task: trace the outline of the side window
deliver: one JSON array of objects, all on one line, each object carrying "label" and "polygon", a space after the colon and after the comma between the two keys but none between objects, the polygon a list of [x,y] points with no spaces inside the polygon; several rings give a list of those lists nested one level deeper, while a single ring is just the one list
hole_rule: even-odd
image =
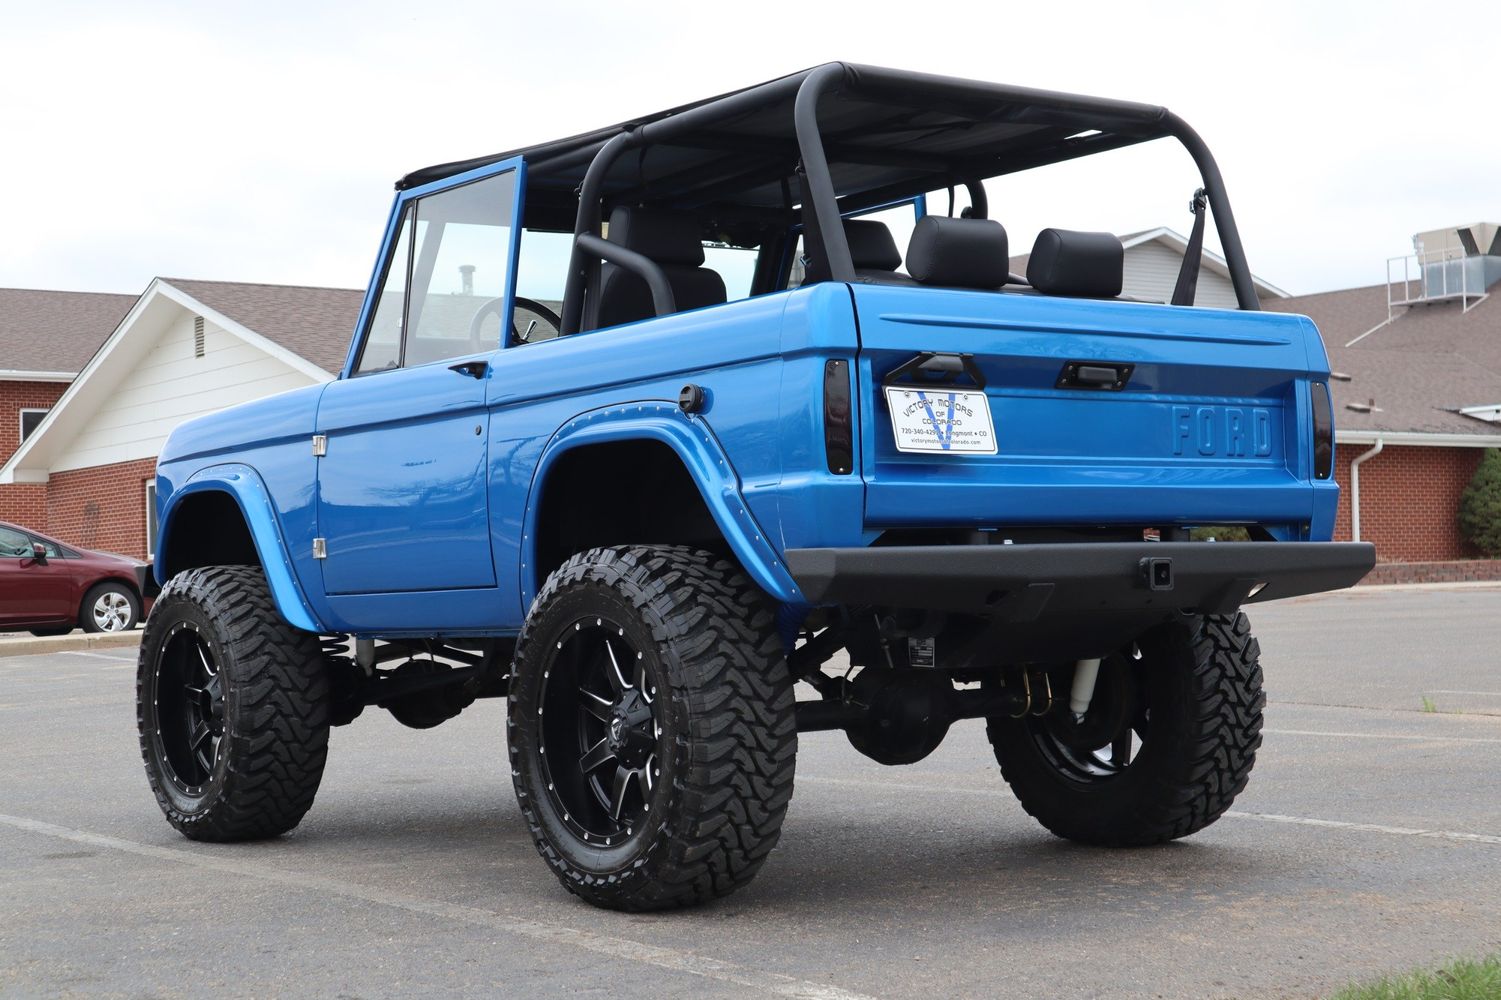
[{"label": "side window", "polygon": [[744,248],[722,243],[704,242],[705,266],[717,272],[725,283],[728,302],[750,297],[759,251],[754,248]]},{"label": "side window", "polygon": [[422,198],[416,206],[411,292],[407,306],[407,332],[403,364],[407,367],[498,349],[510,256],[515,177],[510,171]]},{"label": "side window", "polygon": [[356,371],[360,374],[399,367],[401,362],[401,344],[405,315],[406,289],[409,273],[412,220],[415,206],[409,205],[404,214],[390,263],[382,284],[366,340]]},{"label": "side window", "polygon": [[355,374],[422,365],[498,348],[509,270],[515,182],[513,170],[419,198],[406,208],[367,333]]},{"label": "side window", "polygon": [[23,533],[0,526],[0,557],[29,557],[32,553],[30,538]]},{"label": "side window", "polygon": [[533,343],[557,337],[565,284],[573,246],[573,232],[523,229],[517,266],[514,343],[518,344]]},{"label": "side window", "polygon": [[19,440],[23,442],[39,427],[49,411],[44,408],[23,408],[19,410],[20,424],[20,433]]}]

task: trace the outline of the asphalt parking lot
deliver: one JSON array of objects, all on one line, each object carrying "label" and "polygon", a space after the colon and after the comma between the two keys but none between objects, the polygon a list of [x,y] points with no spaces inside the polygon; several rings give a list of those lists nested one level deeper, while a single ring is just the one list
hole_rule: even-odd
[{"label": "asphalt parking lot", "polygon": [[0,996],[577,997],[1095,997],[1104,998],[1315,997],[1351,979],[1501,945],[1501,586],[1454,589],[1367,589],[1253,609],[1270,699],[1264,745],[1249,788],[1230,815],[1192,839],[1158,849],[1118,852],[1081,848],[1050,838],[1006,792],[978,722],[960,723],[933,757],[905,769],[883,768],[859,756],[835,732],[804,735],[795,796],[781,844],[752,887],[710,908],[663,915],[627,916],[596,911],[565,894],[535,854],[515,807],[505,763],[502,704],[486,701],[437,731],[411,732],[377,711],[336,732],[319,800],[301,827],[280,841],[212,847],[183,840],[164,823],[147,788],[135,740],[132,649],[107,649],[0,658]]}]

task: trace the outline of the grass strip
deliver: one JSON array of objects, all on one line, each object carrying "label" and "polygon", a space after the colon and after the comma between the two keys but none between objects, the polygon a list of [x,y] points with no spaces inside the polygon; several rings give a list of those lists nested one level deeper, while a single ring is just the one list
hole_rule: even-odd
[{"label": "grass strip", "polygon": [[1456,959],[1436,970],[1411,972],[1361,985],[1348,986],[1332,996],[1329,1000],[1496,1000],[1501,997],[1501,954],[1480,960]]}]

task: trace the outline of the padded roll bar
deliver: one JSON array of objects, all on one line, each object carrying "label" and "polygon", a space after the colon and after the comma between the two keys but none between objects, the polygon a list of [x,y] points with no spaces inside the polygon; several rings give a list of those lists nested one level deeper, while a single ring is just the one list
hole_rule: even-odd
[{"label": "padded roll bar", "polygon": [[[925,108],[937,101],[983,118],[1002,104],[1020,105],[1029,112],[1025,120],[1089,130],[1098,127],[1124,129],[1116,134],[1083,138],[1060,154],[1055,148],[1034,164],[1042,165],[1170,134],[1186,148],[1199,170],[1241,310],[1260,310],[1259,301],[1220,171],[1203,140],[1181,118],[1163,108],[1142,104],[961,80],[939,76],[830,62],[806,72],[700,104],[622,131],[607,140],[592,159],[580,188],[574,243],[564,296],[561,334],[582,330],[585,292],[597,288],[602,255],[616,250],[601,238],[604,178],[623,152],[657,143],[792,99],[795,137],[806,180],[806,198],[817,225],[816,239],[809,226],[810,252],[822,255],[833,281],[854,281],[854,269],[841,222],[841,211],[818,122],[818,109],[821,99],[835,91],[904,107]],[[612,260],[653,283],[639,261],[616,254]],[[979,213],[983,215],[983,186],[965,180]],[[653,300],[660,315],[664,299],[653,285]],[[1025,157],[1008,163],[1008,170],[1026,169]],[[868,198],[890,198],[891,191],[866,192]]]}]

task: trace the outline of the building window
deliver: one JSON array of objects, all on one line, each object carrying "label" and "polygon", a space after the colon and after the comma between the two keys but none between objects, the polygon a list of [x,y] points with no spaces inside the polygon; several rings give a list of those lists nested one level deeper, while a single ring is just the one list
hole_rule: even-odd
[{"label": "building window", "polygon": [[24,442],[37,428],[42,422],[49,410],[44,408],[24,408],[19,411],[20,419],[20,441]]},{"label": "building window", "polygon": [[155,557],[158,529],[158,523],[156,499],[156,481],[152,479],[145,482],[145,497],[146,555],[149,560]]},{"label": "building window", "polygon": [[203,358],[205,355],[205,324],[203,316],[196,316],[194,319],[194,354],[195,358]]}]

